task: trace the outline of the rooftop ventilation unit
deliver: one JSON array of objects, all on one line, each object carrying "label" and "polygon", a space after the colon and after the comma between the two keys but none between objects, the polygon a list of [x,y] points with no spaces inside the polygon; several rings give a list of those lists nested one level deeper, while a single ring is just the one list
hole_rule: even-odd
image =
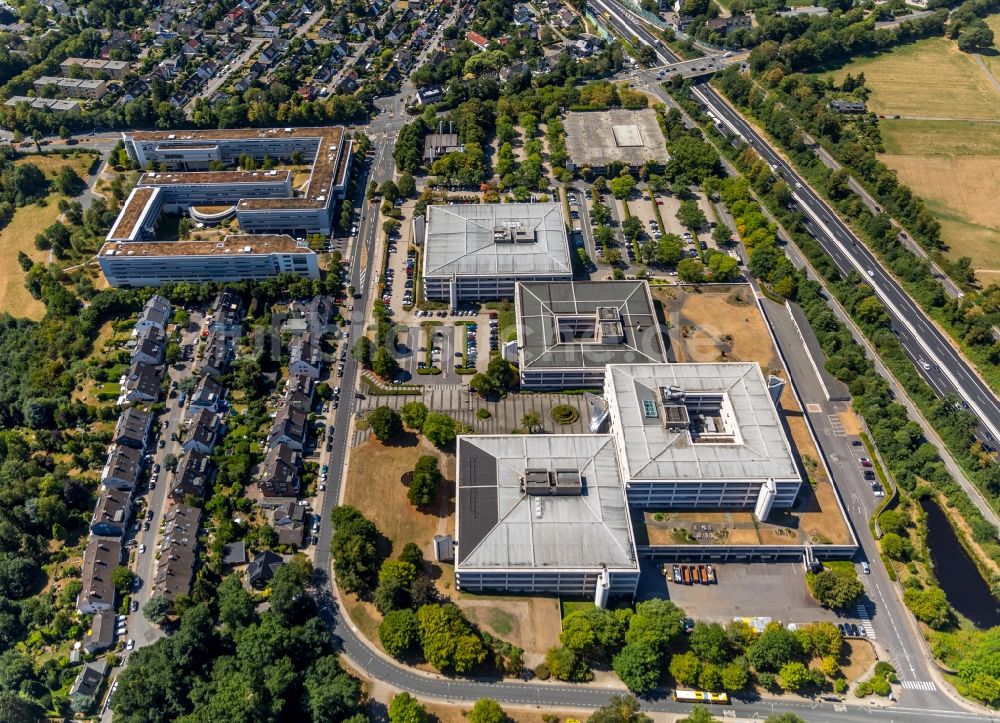
[{"label": "rooftop ventilation unit", "polygon": [[577,469],[560,469],[552,470],[533,468],[526,470],[523,479],[523,489],[526,494],[534,496],[546,496],[555,495],[560,496],[581,495],[583,486],[582,477]]}]

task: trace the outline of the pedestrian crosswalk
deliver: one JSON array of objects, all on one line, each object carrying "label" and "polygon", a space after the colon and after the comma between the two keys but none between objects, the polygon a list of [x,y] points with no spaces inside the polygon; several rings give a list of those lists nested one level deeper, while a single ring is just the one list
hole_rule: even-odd
[{"label": "pedestrian crosswalk", "polygon": [[839,415],[835,414],[828,414],[828,419],[833,435],[837,437],[846,437],[846,432]]},{"label": "pedestrian crosswalk", "polygon": [[937,689],[935,684],[930,681],[919,681],[903,680],[899,682],[904,689],[928,691],[929,692],[935,692]]},{"label": "pedestrian crosswalk", "polygon": [[871,623],[867,608],[864,604],[859,603],[857,606],[857,614],[860,622],[859,626],[864,629],[864,632],[867,638],[874,641],[876,637],[874,629]]}]

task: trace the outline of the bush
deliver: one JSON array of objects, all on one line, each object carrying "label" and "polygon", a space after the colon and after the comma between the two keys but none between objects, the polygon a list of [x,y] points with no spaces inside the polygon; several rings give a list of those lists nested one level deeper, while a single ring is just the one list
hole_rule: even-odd
[{"label": "bush", "polygon": [[535,667],[534,672],[536,678],[543,681],[550,679],[550,671],[547,663],[543,662]]},{"label": "bush", "polygon": [[579,418],[579,413],[577,409],[569,405],[563,404],[554,406],[550,411],[550,416],[553,422],[562,425],[567,425],[576,422]]},{"label": "bush", "polygon": [[477,409],[476,415],[477,419],[486,420],[491,419],[492,415],[490,411],[484,408]]}]

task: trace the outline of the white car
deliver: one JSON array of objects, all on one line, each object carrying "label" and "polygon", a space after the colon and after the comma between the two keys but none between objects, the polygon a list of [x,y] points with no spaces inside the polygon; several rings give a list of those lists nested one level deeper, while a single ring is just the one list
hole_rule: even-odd
[{"label": "white car", "polygon": [[146,550],[146,546],[144,544],[140,544],[138,551],[139,551],[139,554],[143,554]]},{"label": "white car", "polygon": [[126,648],[129,652],[130,651],[134,650],[135,646],[135,642],[134,639],[129,639],[127,642]]}]

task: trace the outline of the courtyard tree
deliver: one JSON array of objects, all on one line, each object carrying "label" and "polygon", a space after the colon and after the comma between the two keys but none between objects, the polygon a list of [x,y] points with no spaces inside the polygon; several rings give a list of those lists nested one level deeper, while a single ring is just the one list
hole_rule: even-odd
[{"label": "courtyard tree", "polygon": [[422,431],[425,437],[435,445],[440,448],[446,446],[454,441],[458,432],[458,423],[450,416],[441,412],[429,412],[426,417],[422,427]]},{"label": "courtyard tree", "polygon": [[402,433],[402,421],[398,412],[390,407],[384,405],[376,408],[367,415],[366,419],[373,434],[380,441],[384,442],[397,437]]},{"label": "courtyard tree", "polygon": [[428,407],[422,402],[416,401],[412,401],[404,404],[399,410],[403,422],[409,429],[418,430],[422,429],[423,425],[428,413]]},{"label": "courtyard tree", "polygon": [[423,455],[417,460],[408,489],[408,498],[411,503],[419,507],[429,505],[436,499],[438,491],[443,480],[443,476],[439,470],[437,458],[431,455]]}]

